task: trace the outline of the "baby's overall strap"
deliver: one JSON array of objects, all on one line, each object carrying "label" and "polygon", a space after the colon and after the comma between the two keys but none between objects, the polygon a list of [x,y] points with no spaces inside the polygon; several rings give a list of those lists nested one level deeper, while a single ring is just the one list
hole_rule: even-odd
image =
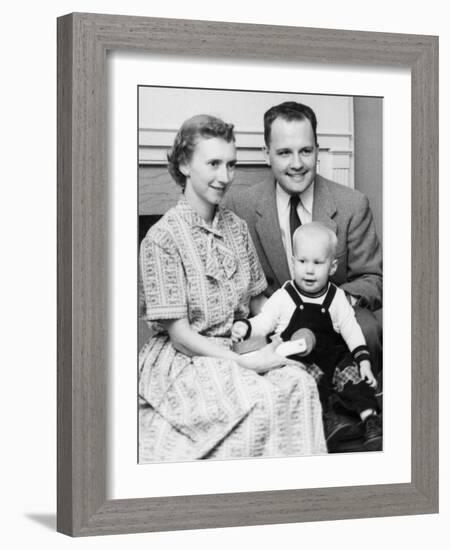
[{"label": "baby's overall strap", "polygon": [[283,287],[288,293],[295,304],[297,308],[301,305],[303,305],[303,301],[301,297],[290,281],[287,281],[283,286]]},{"label": "baby's overall strap", "polygon": [[329,288],[327,292],[327,294],[322,304],[322,310],[328,311],[331,304],[336,294],[337,288],[333,283],[330,283]]}]

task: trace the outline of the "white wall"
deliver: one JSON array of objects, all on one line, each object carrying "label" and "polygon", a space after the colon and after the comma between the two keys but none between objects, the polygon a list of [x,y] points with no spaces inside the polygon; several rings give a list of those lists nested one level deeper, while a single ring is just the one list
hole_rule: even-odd
[{"label": "white wall", "polygon": [[[327,133],[332,132],[336,133],[352,131],[352,122],[349,118],[348,98],[340,96],[329,96],[277,93],[248,93],[241,91],[207,90],[193,89],[143,87],[139,89],[142,100],[142,109],[140,113],[140,125],[144,128],[178,128],[185,119],[193,114],[207,111],[212,114],[232,122],[239,121],[238,131],[251,131],[260,132],[262,124],[262,114],[273,105],[289,100],[303,102],[312,107],[317,114],[319,121],[319,131]],[[300,82],[298,88],[300,92],[302,87]],[[266,87],[270,90],[271,84]],[[166,109],[169,104],[171,109]]]},{"label": "white wall", "polygon": [[318,171],[321,175],[350,187],[354,187],[353,97],[341,96],[263,92],[257,92],[151,87],[139,87],[139,163],[144,164],[165,164],[167,150],[172,144],[177,130],[185,120],[194,114],[205,113],[211,114],[235,125],[238,165],[266,165],[262,149],[264,145],[263,128],[263,115],[267,109],[284,101],[295,101],[309,105],[315,111],[318,121],[317,132],[319,147]]},{"label": "white wall", "polygon": [[[354,0],[323,0],[319,6],[284,0],[257,6],[237,0],[224,2],[169,0],[162,2],[111,0],[107,3],[96,0],[79,0],[38,3],[18,1],[6,3],[2,11],[1,50],[2,54],[1,121],[2,143],[0,220],[2,241],[1,358],[2,379],[0,404],[2,408],[1,539],[4,548],[42,547],[47,549],[82,548],[181,548],[188,550],[243,548],[348,548],[349,537],[366,543],[357,545],[365,550],[390,548],[396,543],[407,549],[447,548],[450,517],[450,452],[448,422],[450,409],[448,396],[442,390],[441,455],[441,515],[240,528],[71,540],[54,532],[55,496],[55,437],[56,385],[55,366],[56,300],[55,296],[56,174],[55,134],[56,120],[56,16],[73,11],[83,11],[318,27],[440,35],[441,97],[450,98],[450,33],[444,1],[430,0],[427,4],[414,0],[407,5],[384,0],[372,5]],[[450,147],[448,100],[441,104],[441,154],[444,159]],[[442,173],[441,204],[449,204],[450,196],[447,173]],[[447,353],[441,369],[441,389],[450,387]],[[448,285],[442,285],[443,312],[450,307]],[[442,259],[442,276],[444,281],[450,267],[448,255]],[[442,234],[450,234],[449,215],[442,219]],[[442,320],[442,334],[445,338],[450,327],[446,314]]]}]

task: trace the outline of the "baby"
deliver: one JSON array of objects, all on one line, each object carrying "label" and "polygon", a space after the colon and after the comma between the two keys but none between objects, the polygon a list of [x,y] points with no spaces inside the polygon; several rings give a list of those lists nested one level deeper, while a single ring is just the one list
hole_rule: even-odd
[{"label": "baby", "polygon": [[316,377],[324,415],[325,433],[329,450],[333,450],[335,444],[355,434],[348,433],[349,424],[338,423],[329,398],[333,396],[346,408],[359,414],[362,422],[364,446],[367,450],[381,450],[382,424],[377,412],[378,408],[375,392],[377,384],[371,368],[370,355],[361,329],[343,290],[336,286],[328,280],[337,270],[336,252],[337,240],[335,233],[320,222],[312,222],[300,226],[293,235],[293,260],[294,280],[288,281],[267,300],[257,316],[248,320],[238,320],[232,326],[232,341],[238,341],[252,336],[266,336],[273,332],[278,333],[283,341],[289,340],[294,333],[301,328],[308,328],[315,334],[316,345],[310,354],[305,357],[294,357],[310,368],[312,374],[320,372],[320,376]]}]

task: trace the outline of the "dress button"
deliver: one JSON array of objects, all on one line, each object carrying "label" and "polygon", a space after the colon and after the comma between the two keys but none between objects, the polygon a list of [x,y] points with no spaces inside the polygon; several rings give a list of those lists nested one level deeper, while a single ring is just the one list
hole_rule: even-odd
[{"label": "dress button", "polygon": [[300,305],[300,309],[303,310],[304,308],[304,306],[302,305]]},{"label": "dress button", "polygon": [[321,310],[322,313],[325,313],[326,310],[323,308]]}]

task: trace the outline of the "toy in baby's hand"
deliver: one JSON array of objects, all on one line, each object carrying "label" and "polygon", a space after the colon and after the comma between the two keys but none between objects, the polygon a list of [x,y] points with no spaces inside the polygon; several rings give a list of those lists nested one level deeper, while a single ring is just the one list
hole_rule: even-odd
[{"label": "toy in baby's hand", "polygon": [[309,355],[314,348],[316,343],[316,339],[314,334],[309,328],[301,328],[293,333],[290,340],[279,344],[275,351],[280,355],[287,357],[294,355],[305,356]]},{"label": "toy in baby's hand", "polygon": [[[305,328],[301,328],[293,333],[290,340],[279,344],[276,349],[275,352],[285,357],[294,355],[305,356],[309,355],[313,349],[316,343],[316,339],[313,332],[309,329]],[[247,340],[240,341],[233,344],[233,350],[240,355],[255,351],[265,346],[267,342],[265,337],[254,337]]]}]

